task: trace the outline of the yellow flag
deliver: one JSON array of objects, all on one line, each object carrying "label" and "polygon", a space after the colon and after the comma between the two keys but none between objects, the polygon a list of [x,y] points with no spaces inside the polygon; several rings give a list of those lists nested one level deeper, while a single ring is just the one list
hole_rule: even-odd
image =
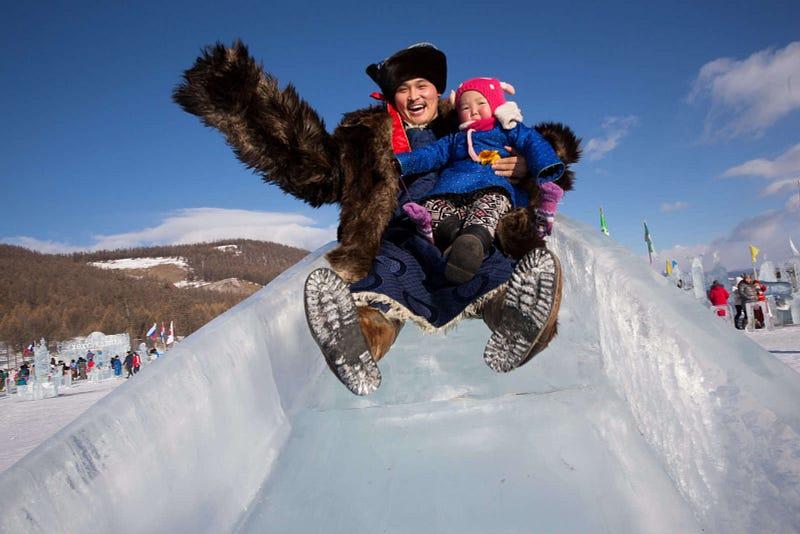
[{"label": "yellow flag", "polygon": [[749,248],[751,256],[751,259],[752,263],[756,263],[758,254],[759,254],[760,250],[760,249],[750,244]]},{"label": "yellow flag", "polygon": [[668,258],[666,261],[666,272],[667,276],[671,276],[672,272],[672,267],[671,262]]}]

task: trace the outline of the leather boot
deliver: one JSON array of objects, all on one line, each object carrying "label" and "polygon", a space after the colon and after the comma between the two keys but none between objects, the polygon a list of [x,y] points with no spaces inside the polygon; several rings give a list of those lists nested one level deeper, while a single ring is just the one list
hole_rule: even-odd
[{"label": "leather boot", "polygon": [[[503,303],[506,295],[506,289],[504,288],[497,293],[488,301],[484,305],[482,311],[482,318],[485,323],[493,332],[497,330],[502,322]],[[558,327],[558,320],[545,324],[539,338],[534,345],[531,351],[530,358],[543,351],[557,335]],[[553,312],[557,315],[560,307],[560,294],[557,298],[557,305]]]},{"label": "leather boot", "polygon": [[552,252],[546,249],[535,249],[527,254],[517,264],[505,289],[501,307],[492,299],[485,306],[484,317],[493,332],[484,351],[484,359],[488,366],[497,372],[508,372],[526,363],[536,354],[548,346],[557,333],[557,320],[562,294],[562,276],[560,262]]},{"label": "leather boot", "polygon": [[381,312],[374,308],[367,306],[357,307],[359,324],[364,338],[374,361],[378,362],[389,350],[396,339],[403,325],[401,321],[386,318]]}]

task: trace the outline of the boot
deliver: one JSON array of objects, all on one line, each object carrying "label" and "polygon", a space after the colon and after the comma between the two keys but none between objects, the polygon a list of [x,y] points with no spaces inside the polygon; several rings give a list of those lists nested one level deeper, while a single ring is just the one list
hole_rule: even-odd
[{"label": "boot", "polygon": [[445,277],[450,284],[459,285],[467,282],[474,277],[483,262],[485,255],[491,248],[493,239],[490,233],[485,227],[478,225],[470,225],[462,230],[451,246],[447,258],[447,263],[445,269]]},{"label": "boot", "polygon": [[[503,288],[484,304],[482,311],[482,318],[491,331],[497,331],[502,323],[503,304],[506,296],[506,289]],[[543,330],[541,335],[534,345],[531,351],[530,359],[545,349],[549,344],[557,335],[557,320],[551,324],[547,324]],[[553,312],[557,315],[558,309]],[[560,303],[560,296],[558,300]]]},{"label": "boot", "polygon": [[[545,348],[557,333],[557,319],[562,293],[562,274],[559,260],[550,250],[539,248],[530,252],[519,261],[508,283],[501,306],[493,299],[488,302],[484,310],[484,317],[493,332],[484,350],[484,359],[488,366],[497,372],[507,372],[527,363],[533,356]],[[501,313],[497,313],[497,307],[501,307]]]},{"label": "boot", "polygon": [[403,325],[402,321],[388,319],[378,310],[369,306],[357,307],[358,318],[361,331],[374,361],[378,362],[389,350],[396,339]]},{"label": "boot", "polygon": [[[362,332],[360,316],[347,283],[331,269],[321,268],[312,272],[306,280],[304,294],[306,318],[312,335],[321,350],[330,369],[345,386],[354,394],[364,396],[378,389],[381,381],[381,375],[379,369]],[[383,345],[375,345],[379,348]]]},{"label": "boot", "polygon": [[463,222],[458,215],[451,215],[440,221],[433,233],[434,241],[436,246],[442,251],[447,250],[453,242],[461,229]]}]

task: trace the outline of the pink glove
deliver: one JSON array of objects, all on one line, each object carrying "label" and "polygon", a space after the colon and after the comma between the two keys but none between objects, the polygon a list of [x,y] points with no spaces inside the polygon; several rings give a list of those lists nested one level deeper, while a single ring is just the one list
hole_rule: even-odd
[{"label": "pink glove", "polygon": [[552,234],[554,219],[558,204],[564,195],[563,189],[554,183],[551,182],[539,185],[539,205],[535,211],[536,218],[535,221],[536,229],[539,237],[544,238]]},{"label": "pink glove", "polygon": [[416,225],[418,230],[426,239],[432,243],[434,242],[432,230],[431,215],[429,211],[425,207],[413,202],[409,202],[401,206],[403,210]]}]

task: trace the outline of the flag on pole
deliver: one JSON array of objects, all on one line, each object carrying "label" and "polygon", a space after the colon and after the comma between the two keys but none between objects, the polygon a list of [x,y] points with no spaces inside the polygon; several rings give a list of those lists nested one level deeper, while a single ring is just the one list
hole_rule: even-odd
[{"label": "flag on pole", "polygon": [[160,340],[161,338],[162,342],[165,342],[166,336],[166,331],[165,327],[164,322],[162,322],[160,334]]},{"label": "flag on pole", "polygon": [[791,249],[794,256],[800,256],[800,252],[795,245],[792,240],[790,236],[789,239],[789,244]]},{"label": "flag on pole", "polygon": [[653,243],[646,221],[644,221],[644,240],[646,243],[651,266],[652,264],[652,257],[655,252]]},{"label": "flag on pole", "polygon": [[166,344],[172,344],[174,341],[174,328],[173,321],[171,321],[170,324],[169,334],[166,340]]},{"label": "flag on pole", "polygon": [[146,336],[146,337],[154,339],[156,338],[157,323],[154,322],[154,323],[151,328],[147,331]]},{"label": "flag on pole", "polygon": [[611,232],[609,232],[604,214],[603,208],[601,207],[599,208],[600,216],[600,229],[603,234],[609,237],[610,233]]},{"label": "flag on pole", "polygon": [[749,245],[749,249],[752,263],[756,263],[758,254],[759,254],[760,250],[760,249],[752,245]]},{"label": "flag on pole", "polygon": [[666,261],[666,272],[667,276],[671,276],[672,274],[672,263],[668,258]]}]

